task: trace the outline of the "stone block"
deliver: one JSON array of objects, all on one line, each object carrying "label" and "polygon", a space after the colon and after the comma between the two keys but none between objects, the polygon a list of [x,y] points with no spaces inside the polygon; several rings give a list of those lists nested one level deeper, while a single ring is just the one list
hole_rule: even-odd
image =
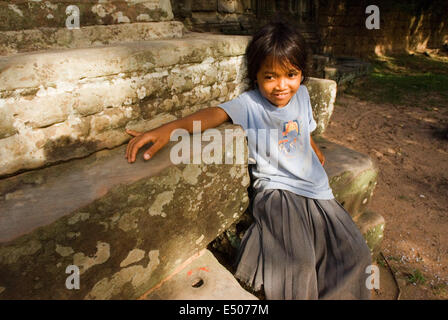
[{"label": "stone block", "polygon": [[[41,93],[46,90],[40,90],[32,99],[30,96],[22,97],[18,99],[7,99],[4,105],[4,111],[10,116],[14,116],[11,119],[11,125],[15,124],[16,128],[20,126],[19,123],[27,126],[31,128],[44,128],[54,124],[63,122],[68,119],[74,104],[73,98],[67,95],[63,96],[56,94],[51,94]],[[49,91],[53,91],[51,87]]]},{"label": "stone block", "polygon": [[[243,56],[249,37],[233,37],[217,35],[190,35],[184,39],[131,43],[101,48],[67,50],[63,52],[53,51],[0,58],[0,109],[3,115],[0,125],[0,164],[0,176],[12,174],[20,170],[35,169],[55,162],[68,160],[71,154],[73,158],[86,156],[105,147],[113,148],[127,141],[128,137],[122,130],[128,121],[150,120],[161,113],[171,112],[175,117],[188,115],[193,108],[213,101],[222,102],[247,88],[244,78],[246,74]],[[71,146],[77,151],[67,153]]]},{"label": "stone block", "polygon": [[258,300],[255,296],[243,289],[235,278],[226,268],[222,266],[209,250],[204,250],[180,271],[167,279],[157,287],[155,287],[142,296],[143,299],[152,300]]},{"label": "stone block", "polygon": [[317,124],[317,127],[313,133],[313,135],[318,135],[323,133],[327,127],[334,109],[334,104],[336,99],[337,87],[336,82],[332,80],[323,79],[310,77],[305,84],[309,92],[311,105],[313,110],[313,116]]},{"label": "stone block", "polygon": [[332,190],[335,197],[354,218],[358,216],[365,211],[373,195],[373,191],[377,183],[378,167],[369,156],[329,141],[321,136],[313,138],[325,156],[326,160],[324,167],[327,173]]},{"label": "stone block", "polygon": [[13,113],[12,113],[8,110],[6,108],[5,104],[0,104],[0,139],[3,139],[11,136],[17,133],[18,131],[16,127],[14,125],[14,118]]},{"label": "stone block", "polygon": [[[192,256],[203,249],[238,218],[246,210],[248,203],[247,188],[250,181],[247,170],[247,158],[243,158],[242,164],[236,164],[237,153],[233,153],[233,164],[226,165],[209,163],[203,152],[208,143],[199,141],[199,149],[193,148],[190,160],[202,154],[202,160],[197,164],[173,164],[170,150],[178,143],[173,141],[146,163],[140,152],[135,163],[129,164],[124,157],[126,146],[98,152],[92,156],[17,175],[0,181],[0,205],[2,212],[0,219],[0,275],[0,299],[135,299],[163,281]],[[246,154],[243,131],[236,126],[225,124],[218,128],[222,135],[225,129],[236,129],[234,138],[227,142],[222,138],[222,149],[228,152],[238,140],[243,140],[241,153]],[[66,286],[66,267],[76,265],[80,272],[80,290],[68,290]]]},{"label": "stone block", "polygon": [[192,9],[195,11],[215,11],[217,10],[217,6],[218,0],[192,0],[191,10]]},{"label": "stone block", "polygon": [[64,27],[54,28],[45,27],[45,28],[21,30],[15,31],[0,31],[0,56],[12,55],[19,53],[30,52],[39,50],[58,49],[70,49],[108,45],[128,41],[146,41],[162,39],[181,38],[183,34],[183,23],[176,21],[154,22],[145,22],[145,18],[141,18],[138,22],[127,24],[83,26],[79,29],[68,29]]},{"label": "stone block", "polygon": [[244,55],[246,47],[250,38],[245,36],[206,35],[193,34],[181,39],[163,40],[157,40],[145,42],[132,42],[98,48],[89,48],[58,51],[51,51],[34,54],[27,54],[0,58],[0,91],[12,91],[18,88],[46,88],[61,83],[82,83],[94,78],[137,72],[161,71],[165,68],[181,64],[191,64],[200,63],[211,58],[218,59]]},{"label": "stone block", "polygon": [[116,1],[106,1],[96,2],[80,0],[76,0],[68,2],[64,0],[30,1],[13,0],[7,2],[3,0],[0,4],[0,31],[22,30],[46,27],[57,28],[65,28],[67,17],[66,10],[69,5],[76,6],[79,10],[79,14],[80,26],[103,25],[136,22],[143,20],[147,21],[165,21],[174,19],[170,0],[153,0],[131,1],[120,0]]},{"label": "stone block", "polygon": [[[371,68],[371,64],[367,62],[351,57],[339,57],[332,66],[327,66],[325,69],[325,76],[337,82],[338,85],[342,85],[347,83],[361,76],[366,75],[370,72]],[[363,46],[359,46],[356,50],[362,50]],[[361,43],[364,38],[361,38],[357,43]]]},{"label": "stone block", "polygon": [[198,12],[192,12],[192,20],[193,24],[198,25],[202,25],[209,24],[211,25],[220,23],[219,15],[217,11],[206,12],[202,12],[200,11]]},{"label": "stone block", "polygon": [[[227,13],[236,13],[237,11],[241,12],[242,11],[241,8],[242,6],[241,1],[235,0],[218,0],[218,12]],[[239,7],[239,11],[238,9]]]}]

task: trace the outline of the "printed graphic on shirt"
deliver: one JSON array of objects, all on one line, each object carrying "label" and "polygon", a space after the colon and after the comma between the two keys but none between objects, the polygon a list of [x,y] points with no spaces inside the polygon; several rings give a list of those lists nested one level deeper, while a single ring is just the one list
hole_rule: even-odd
[{"label": "printed graphic on shirt", "polygon": [[290,157],[295,157],[296,155],[294,154],[297,149],[297,141],[299,134],[299,122],[296,120],[292,120],[283,123],[282,133],[282,137],[279,142],[279,149],[285,156]]}]

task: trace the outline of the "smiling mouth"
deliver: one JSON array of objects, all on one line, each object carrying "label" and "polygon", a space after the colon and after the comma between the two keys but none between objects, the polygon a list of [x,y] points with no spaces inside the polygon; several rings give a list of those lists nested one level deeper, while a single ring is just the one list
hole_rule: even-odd
[{"label": "smiling mouth", "polygon": [[286,97],[290,94],[288,93],[282,93],[278,94],[273,94],[276,98],[280,98],[281,99]]}]

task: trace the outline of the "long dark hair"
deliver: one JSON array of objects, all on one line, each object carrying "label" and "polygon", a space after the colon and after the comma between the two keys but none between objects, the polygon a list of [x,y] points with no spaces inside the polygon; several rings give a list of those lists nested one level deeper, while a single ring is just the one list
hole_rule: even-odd
[{"label": "long dark hair", "polygon": [[257,78],[257,74],[264,60],[269,56],[273,56],[274,60],[278,62],[282,67],[286,67],[289,62],[293,66],[302,71],[302,84],[308,76],[308,47],[303,37],[298,30],[298,28],[289,22],[287,23],[276,20],[265,25],[255,33],[246,50],[246,55],[248,71],[248,76],[251,81],[252,88],[255,88],[255,82]]}]

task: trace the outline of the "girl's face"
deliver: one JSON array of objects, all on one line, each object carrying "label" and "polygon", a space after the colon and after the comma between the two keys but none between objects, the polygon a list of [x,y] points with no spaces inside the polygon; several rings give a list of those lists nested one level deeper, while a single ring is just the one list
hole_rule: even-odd
[{"label": "girl's face", "polygon": [[290,100],[299,89],[303,73],[288,62],[285,68],[270,56],[268,56],[261,65],[261,66],[257,74],[257,81],[258,87],[262,95],[274,105],[279,108],[286,106]]}]

